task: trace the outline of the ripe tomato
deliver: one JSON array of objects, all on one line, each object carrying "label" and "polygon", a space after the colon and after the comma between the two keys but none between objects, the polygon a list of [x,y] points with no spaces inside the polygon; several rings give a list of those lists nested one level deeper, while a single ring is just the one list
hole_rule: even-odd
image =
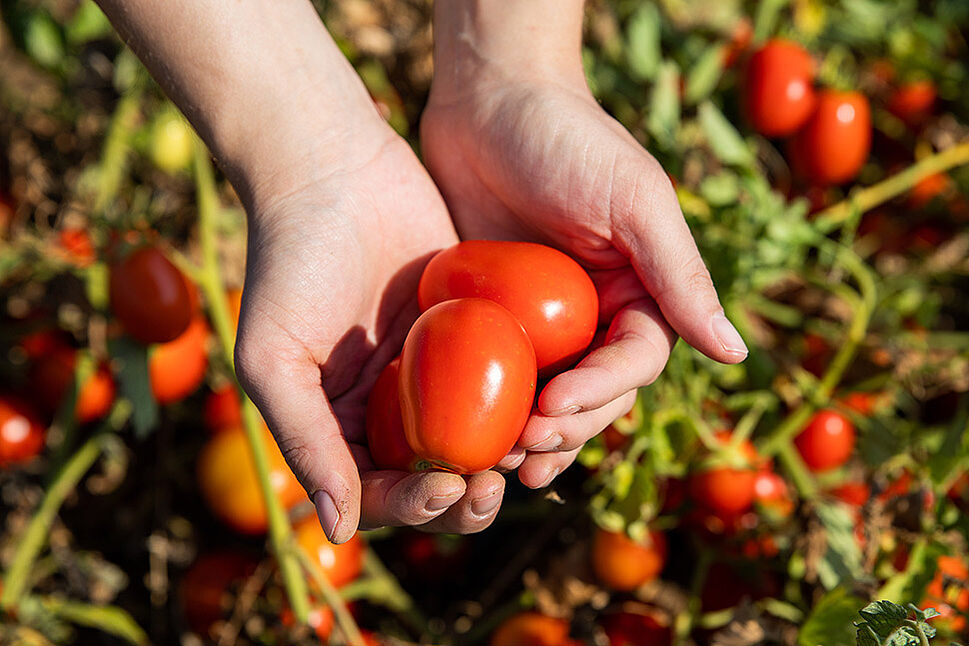
[{"label": "ripe tomato", "polygon": [[406,471],[413,470],[417,457],[407,442],[404,432],[399,395],[399,373],[400,357],[396,357],[380,374],[368,398],[366,413],[366,430],[369,452],[377,468]]},{"label": "ripe tomato", "polygon": [[221,551],[200,555],[183,577],[179,587],[182,608],[187,622],[191,630],[207,638],[211,624],[223,617],[224,611],[228,609],[227,596],[234,584],[239,584],[253,573],[257,566],[257,561],[247,553],[236,551]]},{"label": "ripe tomato", "polygon": [[547,616],[531,611],[519,613],[505,620],[493,633],[490,642],[490,646],[565,646],[575,643],[569,637],[570,626],[566,620]]},{"label": "ripe tomato", "polygon": [[664,567],[667,553],[666,536],[657,531],[651,531],[642,543],[635,542],[624,533],[609,532],[599,528],[594,536],[591,554],[593,569],[598,579],[609,588],[619,591],[631,591],[656,578]]},{"label": "ripe tomato", "polygon": [[172,341],[155,346],[150,352],[148,367],[152,392],[156,400],[163,405],[174,403],[193,393],[203,382],[208,365],[208,355],[207,346],[209,335],[208,325],[203,318],[199,317],[194,319],[184,333]]},{"label": "ripe tomato", "polygon": [[755,475],[754,488],[755,501],[759,508],[777,519],[781,519],[790,516],[794,509],[794,502],[791,497],[787,484],[783,478],[770,468],[761,470]]},{"label": "ripe tomato", "polygon": [[[262,534],[268,528],[267,513],[259,484],[254,462],[245,432],[240,427],[226,430],[211,437],[201,450],[197,465],[197,476],[202,496],[215,515],[237,531],[248,534]],[[263,429],[263,439],[269,459],[270,481],[282,506],[287,509],[306,499],[305,492],[287,465],[268,429]]]},{"label": "ripe tomato", "polygon": [[594,286],[586,271],[568,256],[552,248],[534,243],[477,240],[462,242],[437,254],[425,268],[418,288],[418,299],[422,311],[447,300],[473,297],[491,300],[505,307],[518,319],[533,345],[538,367],[544,376],[551,376],[575,363],[592,341],[598,321],[598,297]]},{"label": "ripe tomato", "polygon": [[404,343],[399,370],[400,403],[407,442],[419,457],[434,465],[459,473],[474,473],[490,469],[509,452],[518,440],[530,412],[536,385],[535,355],[528,337],[517,320],[508,310],[492,301],[476,298],[449,300],[431,307],[415,322]]},{"label": "ripe tomato", "polygon": [[25,403],[8,396],[0,396],[0,467],[28,462],[40,453],[44,445],[45,429],[40,424],[31,410]]},{"label": "ripe tomato", "polygon": [[215,433],[228,428],[240,427],[242,423],[241,401],[236,387],[231,383],[227,383],[208,394],[206,400],[203,415],[206,427],[211,432]]},{"label": "ripe tomato", "polygon": [[747,65],[744,83],[744,107],[748,119],[756,130],[765,136],[778,137],[792,134],[808,120],[815,106],[816,98],[813,87],[814,75],[814,63],[809,53],[798,44],[782,39],[774,39],[769,41],[752,55]]},{"label": "ripe tomato", "polygon": [[935,85],[931,80],[919,80],[902,85],[894,90],[888,100],[887,109],[910,127],[915,127],[923,123],[931,116],[937,96]]},{"label": "ripe tomato", "polygon": [[669,618],[656,609],[644,604],[634,603],[625,603],[620,612],[607,614],[602,621],[602,626],[611,646],[666,646],[672,643],[672,628]]},{"label": "ripe tomato", "polygon": [[90,236],[86,229],[70,228],[64,228],[58,234],[58,242],[65,252],[69,260],[79,267],[86,267],[92,265],[96,258],[96,253]]},{"label": "ripe tomato", "polygon": [[953,632],[960,632],[966,627],[966,621],[964,615],[969,609],[969,568],[963,560],[957,557],[949,556],[939,556],[937,572],[926,590],[926,597],[920,605],[922,609],[933,607],[943,615],[937,623],[944,623],[945,627]]},{"label": "ripe tomato", "polygon": [[863,482],[847,482],[830,490],[830,492],[834,497],[851,506],[856,507],[861,507],[865,505],[871,497],[871,491],[869,486]]},{"label": "ripe tomato", "polygon": [[174,339],[187,329],[197,309],[197,304],[193,304],[193,295],[184,276],[166,256],[154,247],[146,246],[135,251],[119,262],[111,265],[109,287],[111,306],[126,333],[144,344],[168,342]]},{"label": "ripe tomato", "polygon": [[[706,465],[690,477],[690,497],[698,504],[722,519],[734,517],[750,509],[755,499],[755,486],[760,458],[750,441],[745,441],[736,449],[736,453],[722,456],[726,462],[736,462],[735,466],[721,466],[715,462]],[[717,434],[718,441],[725,446],[731,441],[729,432],[724,431]]]},{"label": "ripe tomato", "polygon": [[788,151],[789,160],[797,173],[815,184],[824,186],[844,183],[854,178],[867,160],[871,144],[871,119],[869,102],[861,93],[824,90],[818,93],[816,110],[802,129],[792,138]]},{"label": "ripe tomato", "polygon": [[305,550],[318,573],[325,577],[334,587],[341,587],[355,580],[362,571],[366,546],[357,532],[347,543],[336,545],[328,540],[315,515],[310,515],[296,524],[294,530],[298,544]]},{"label": "ripe tomato", "polygon": [[855,432],[853,424],[844,415],[832,410],[821,410],[814,415],[807,425],[795,439],[795,445],[809,469],[815,472],[827,471],[841,466],[847,462],[851,455],[855,444]]}]

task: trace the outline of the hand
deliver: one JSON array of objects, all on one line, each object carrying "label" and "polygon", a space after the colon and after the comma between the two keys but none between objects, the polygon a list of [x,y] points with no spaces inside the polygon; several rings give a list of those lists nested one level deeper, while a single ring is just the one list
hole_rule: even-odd
[{"label": "hand", "polygon": [[500,466],[519,467],[519,478],[530,487],[544,486],[571,463],[583,443],[632,407],[637,387],[652,383],[662,370],[678,334],[709,357],[729,364],[743,360],[748,352],[742,339],[724,316],[715,289],[680,210],[672,185],[661,167],[622,126],[603,111],[592,96],[579,69],[560,74],[548,68],[539,72],[482,60],[436,82],[422,120],[422,142],[426,164],[444,196],[461,237],[535,241],[555,247],[571,255],[590,272],[600,296],[600,325],[608,326],[602,346],[589,353],[575,368],[552,379],[542,392],[516,450]]}]

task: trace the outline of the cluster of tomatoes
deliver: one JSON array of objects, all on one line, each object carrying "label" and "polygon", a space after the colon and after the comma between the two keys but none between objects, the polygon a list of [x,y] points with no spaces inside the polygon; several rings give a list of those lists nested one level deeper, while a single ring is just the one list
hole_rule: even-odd
[{"label": "cluster of tomatoes", "polygon": [[418,285],[418,301],[422,313],[409,331],[400,356],[385,367],[369,397],[367,412],[367,438],[372,457],[377,468],[407,470],[434,467],[464,474],[480,472],[495,466],[516,444],[533,407],[538,379],[549,379],[578,360],[593,340],[598,322],[598,296],[589,275],[570,257],[546,246],[524,242],[466,241],[438,253],[427,265]]}]

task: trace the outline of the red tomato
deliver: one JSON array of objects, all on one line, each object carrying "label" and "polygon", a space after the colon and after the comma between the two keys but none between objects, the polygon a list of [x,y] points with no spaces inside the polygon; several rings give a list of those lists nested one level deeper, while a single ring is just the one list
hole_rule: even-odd
[{"label": "red tomato", "polygon": [[396,357],[380,374],[368,398],[366,413],[366,429],[368,448],[375,465],[379,469],[409,471],[413,470],[417,457],[407,442],[404,432],[399,395],[399,373],[400,357]]},{"label": "red tomato", "polygon": [[111,305],[115,315],[127,333],[142,343],[161,343],[173,340],[187,329],[198,307],[193,305],[193,296],[184,276],[164,254],[154,247],[142,247],[111,266],[109,286]]},{"label": "red tomato", "polygon": [[[236,530],[248,534],[263,534],[268,528],[267,513],[247,436],[240,427],[226,430],[211,437],[201,450],[197,465],[198,484],[203,498],[217,517]],[[305,492],[286,463],[268,429],[263,429],[264,444],[269,458],[270,479],[273,489],[284,508],[290,508],[307,498]]]},{"label": "red tomato", "polygon": [[[725,457],[739,461],[743,466],[726,466],[710,465],[693,474],[690,479],[690,493],[694,502],[720,517],[725,518],[736,516],[751,508],[755,497],[755,484],[758,470],[757,465],[760,460],[752,444],[745,440],[738,449],[739,455]],[[730,442],[730,433],[725,431],[717,434],[717,438],[724,446]]]},{"label": "red tomato", "polygon": [[602,621],[602,626],[611,646],[666,646],[672,643],[672,628],[669,618],[657,610],[644,604],[632,603],[623,604],[622,612],[607,614]]},{"label": "red tomato", "polygon": [[28,462],[40,453],[44,445],[45,429],[37,420],[35,415],[25,403],[7,396],[0,396],[0,467]]},{"label": "red tomato", "polygon": [[452,300],[431,307],[415,322],[404,343],[399,372],[400,403],[407,442],[419,457],[436,466],[466,474],[484,471],[498,463],[517,442],[530,412],[536,385],[536,363],[532,345],[519,322],[507,309],[489,300],[469,298]]},{"label": "red tomato", "polygon": [[239,427],[243,424],[241,408],[242,404],[236,387],[231,383],[227,383],[212,392],[207,396],[203,415],[206,427],[213,433],[230,428]]},{"label": "red tomato", "polygon": [[833,496],[849,505],[856,507],[861,507],[865,505],[871,497],[871,491],[869,486],[863,482],[848,482],[829,490]]},{"label": "red tomato", "polygon": [[845,464],[851,456],[855,442],[855,432],[853,424],[844,415],[832,410],[823,410],[816,413],[801,432],[795,439],[795,444],[806,464],[812,471],[817,472],[832,470]]},{"label": "red tomato", "polygon": [[234,551],[223,551],[201,555],[184,575],[179,587],[182,609],[191,630],[206,638],[212,624],[223,617],[224,613],[228,608],[228,594],[233,586],[240,583],[254,572],[257,566],[256,560],[246,553]]},{"label": "red tomato", "polygon": [[785,518],[793,512],[794,506],[787,484],[783,478],[771,469],[763,469],[756,474],[754,485],[754,498],[759,508],[779,518]]},{"label": "red tomato", "polygon": [[566,620],[547,616],[530,611],[519,613],[505,620],[493,633],[490,642],[490,646],[566,646],[574,643],[569,637],[570,626]]},{"label": "red tomato", "polygon": [[365,552],[365,544],[357,532],[347,543],[336,545],[328,540],[315,515],[310,515],[293,526],[297,542],[307,554],[318,573],[325,577],[334,587],[341,587],[355,580],[362,571]]},{"label": "red tomato", "polygon": [[744,105],[748,119],[757,131],[769,137],[778,137],[792,134],[808,120],[815,106],[816,99],[813,87],[814,73],[814,63],[809,53],[798,44],[780,39],[774,39],[769,41],[752,55],[747,65],[744,86]]},{"label": "red tomato", "polygon": [[58,238],[60,245],[64,250],[69,260],[79,267],[86,267],[92,265],[96,258],[96,253],[91,239],[89,234],[86,229],[70,228],[65,228],[58,233]]},{"label": "red tomato", "polygon": [[953,632],[960,632],[966,627],[966,621],[964,615],[969,609],[969,569],[964,561],[958,557],[948,556],[940,556],[938,560],[938,568],[934,577],[926,590],[926,597],[920,605],[922,609],[933,607],[941,614],[947,628]]},{"label": "red tomato", "polygon": [[872,134],[869,102],[861,93],[824,90],[818,93],[817,107],[806,124],[792,139],[788,151],[789,160],[796,172],[815,184],[824,186],[844,183],[854,178],[868,158]]},{"label": "red tomato", "polygon": [[594,536],[591,556],[593,569],[597,577],[605,586],[618,591],[631,591],[656,578],[664,567],[667,553],[667,545],[665,535],[657,531],[651,531],[643,543],[635,542],[624,533],[609,532],[599,528]]},{"label": "red tomato", "polygon": [[202,317],[194,319],[184,333],[172,341],[155,346],[150,352],[148,368],[152,392],[156,400],[163,405],[174,403],[183,399],[198,389],[204,379],[208,364],[207,344],[209,336],[209,327]]},{"label": "red tomato", "polygon": [[462,242],[437,254],[426,266],[419,285],[418,299],[422,311],[446,300],[474,297],[495,301],[509,310],[521,323],[533,345],[538,367],[544,376],[551,376],[575,363],[592,341],[598,322],[598,298],[593,283],[584,269],[568,256],[552,248],[534,243],[477,240]]},{"label": "red tomato", "polygon": [[919,80],[902,85],[894,90],[887,103],[887,107],[890,112],[911,127],[919,126],[931,116],[937,96],[936,88],[933,82],[929,80]]}]

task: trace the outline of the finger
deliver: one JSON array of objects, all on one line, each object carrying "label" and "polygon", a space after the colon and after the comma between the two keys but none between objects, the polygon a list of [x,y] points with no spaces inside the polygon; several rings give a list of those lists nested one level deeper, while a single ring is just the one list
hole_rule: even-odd
[{"label": "finger", "polygon": [[525,486],[535,489],[546,487],[563,471],[573,462],[581,449],[575,449],[567,452],[546,452],[530,453],[518,470],[519,479]]},{"label": "finger", "polygon": [[405,526],[422,525],[447,512],[448,508],[458,502],[466,492],[465,480],[459,475],[443,472],[425,472],[410,474],[400,471],[379,470],[363,473],[362,481],[361,528],[371,529],[386,526]]},{"label": "finger", "polygon": [[505,472],[513,470],[519,466],[526,456],[526,452],[524,448],[516,445],[494,468],[500,472]]},{"label": "finger", "polygon": [[317,363],[301,349],[273,342],[272,333],[245,322],[240,328],[235,351],[236,371],[240,382],[261,412],[273,434],[286,461],[314,504],[322,526],[328,538],[335,543],[342,543],[350,539],[358,527],[360,503],[360,480],[356,465],[321,385],[320,369]]},{"label": "finger", "polygon": [[611,216],[616,228],[615,243],[629,258],[638,275],[675,331],[691,345],[713,359],[726,363],[738,363],[746,357],[747,349],[743,339],[725,316],[708,270],[703,261],[681,211],[674,189],[662,168],[649,155],[640,155],[639,162],[623,167],[630,170],[617,175],[612,188]]},{"label": "finger", "polygon": [[545,415],[554,417],[598,409],[628,392],[651,383],[657,378],[665,365],[676,339],[675,335],[652,300],[644,299],[627,306],[616,315],[607,333],[605,344],[592,352],[573,369],[557,376],[548,383],[539,396],[538,408]]},{"label": "finger", "polygon": [[632,390],[599,408],[570,415],[551,417],[537,414],[530,417],[519,440],[519,446],[531,452],[553,451],[562,452],[579,448],[587,441],[599,433],[610,424],[627,413],[632,409],[636,398],[636,390]]},{"label": "finger", "polygon": [[492,523],[496,516],[503,498],[505,481],[503,476],[493,471],[488,471],[467,477],[467,491],[460,501],[453,505],[441,516],[419,527],[420,531],[467,534],[482,531]]},{"label": "finger", "polygon": [[638,276],[631,266],[619,269],[592,271],[590,275],[595,285],[598,297],[599,307],[599,326],[608,326],[619,311],[630,303],[650,297]]}]

